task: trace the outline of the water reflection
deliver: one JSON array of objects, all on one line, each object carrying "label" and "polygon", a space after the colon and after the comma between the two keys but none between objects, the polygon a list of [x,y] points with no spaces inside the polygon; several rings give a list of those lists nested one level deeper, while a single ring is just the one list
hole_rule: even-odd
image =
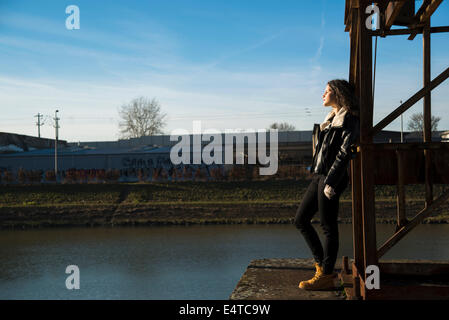
[{"label": "water reflection", "polygon": [[[221,225],[216,226],[113,228],[85,228],[30,230],[20,231],[4,230],[0,232],[0,299],[227,299],[251,260],[265,258],[308,258],[312,256],[298,231],[291,225]],[[384,259],[420,259],[449,260],[449,225],[420,225],[386,255]],[[66,290],[65,285],[65,267],[72,264],[77,265],[80,269],[81,290]],[[340,225],[340,255],[352,256],[352,225]],[[394,225],[377,225],[378,246],[391,236],[394,230]]]}]

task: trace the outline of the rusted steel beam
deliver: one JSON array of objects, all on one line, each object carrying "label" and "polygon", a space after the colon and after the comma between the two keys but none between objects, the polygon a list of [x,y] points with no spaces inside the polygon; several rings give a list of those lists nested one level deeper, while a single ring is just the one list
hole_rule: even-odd
[{"label": "rusted steel beam", "polygon": [[[350,53],[349,82],[354,85],[355,88],[358,88],[356,84],[357,83],[358,61],[358,27],[357,23],[358,23],[357,19],[351,21],[350,32]],[[351,9],[353,13],[352,12],[352,17],[357,18],[358,14],[358,9]]]},{"label": "rusted steel beam", "polygon": [[406,276],[410,276],[431,277],[436,278],[449,275],[449,261],[424,260],[389,260],[385,261],[379,261],[379,267],[381,274],[389,275],[394,276],[398,275]]},{"label": "rusted steel beam", "polygon": [[[425,87],[429,86],[431,79],[431,49],[430,26],[430,16],[428,22],[424,28],[423,35],[423,86]],[[424,142],[431,142],[431,93],[430,91],[423,97],[423,109],[424,121],[423,134]],[[424,150],[425,162],[425,179],[426,201],[426,206],[430,205],[433,199],[433,191],[431,177],[432,173],[431,166],[431,154],[430,150]]]},{"label": "rusted steel beam", "polygon": [[[385,31],[379,30],[375,31],[369,30],[368,33],[372,36],[380,36],[382,37],[387,36],[406,35],[410,35],[414,33],[421,34],[423,31],[423,27],[418,27],[414,28],[400,29],[396,29]],[[449,32],[449,26],[439,26],[437,27],[431,27],[430,29],[430,33],[442,33]]]},{"label": "rusted steel beam", "polygon": [[[429,86],[431,81],[431,49],[430,26],[430,21],[424,28],[423,33],[423,87]],[[431,142],[431,92],[429,91],[423,96],[423,108],[424,122],[423,120],[424,128],[423,127],[424,134],[424,142]]]},{"label": "rusted steel beam", "polygon": [[418,33],[421,33],[423,32],[423,29],[421,29],[420,28],[421,32],[419,32],[419,28],[418,30],[417,28],[412,31],[414,32],[411,32],[409,38],[408,36],[408,40],[413,41],[411,40],[415,40],[414,39]]},{"label": "rusted steel beam", "polygon": [[430,33],[442,33],[449,32],[449,26],[438,26],[436,27],[431,27],[430,29]]},{"label": "rusted steel beam", "polygon": [[403,152],[399,150],[396,151],[397,159],[398,173],[397,196],[397,230],[406,225],[408,222],[406,218],[405,205],[405,176],[404,172],[405,168],[404,157]]},{"label": "rusted steel beam", "polygon": [[422,98],[428,93],[444,81],[449,77],[449,68],[447,68],[439,75],[435,79],[430,82],[430,85],[423,88],[416,93],[387,116],[377,124],[374,127],[371,131],[370,134],[374,136],[375,134],[379,133],[382,129],[388,125],[404,112],[407,110]]},{"label": "rusted steel beam", "polygon": [[[431,0],[424,0],[421,6],[418,11],[417,11],[413,20],[416,22],[420,21],[420,18],[423,13],[424,13],[428,6],[431,2]],[[414,40],[414,39],[418,33],[420,33],[419,31],[415,29],[410,35],[408,39],[409,40]],[[422,33],[422,30],[421,31]]]},{"label": "rusted steel beam", "polygon": [[353,295],[355,299],[360,299],[361,297],[361,293],[360,286],[361,288],[360,280],[361,276],[355,263],[353,263],[352,266],[353,284]]},{"label": "rusted steel beam", "polygon": [[426,10],[428,6],[429,6],[432,1],[430,0],[424,0],[421,6],[418,10],[415,15],[415,20],[418,21],[420,20],[421,16]]},{"label": "rusted steel beam", "polygon": [[449,149],[449,143],[435,142],[425,142],[427,143],[419,142],[409,142],[407,143],[378,143],[374,144],[375,148],[375,150],[384,150],[382,149],[389,150],[423,150],[427,149],[434,150],[442,149],[444,150]]},{"label": "rusted steel beam", "polygon": [[362,144],[367,143],[372,143],[372,136],[369,132],[373,125],[373,108],[372,85],[372,38],[367,32],[364,21],[364,10],[360,8],[358,10],[358,50],[357,54],[358,58],[358,77],[357,81],[358,85],[358,91],[360,107],[360,141]]},{"label": "rusted steel beam", "polygon": [[380,11],[380,12],[384,12],[388,6],[391,1],[392,0],[377,0],[379,1],[374,1],[375,4],[379,7]]},{"label": "rusted steel beam", "polygon": [[346,274],[349,274],[349,260],[347,256],[343,256],[342,259],[342,272]]},{"label": "rusted steel beam", "polygon": [[359,0],[346,0],[345,7],[346,5],[345,12],[345,30],[347,33],[350,29],[353,21],[357,22],[357,17],[353,17],[354,9],[357,10],[359,7]]},{"label": "rusted steel beam", "polygon": [[407,0],[404,4],[394,22],[393,25],[408,26],[415,25],[415,18],[414,20],[415,14],[415,1],[413,0]]},{"label": "rusted steel beam", "polygon": [[[361,108],[360,113],[360,142],[365,146],[360,149],[361,169],[360,173],[361,179],[362,219],[363,231],[364,271],[368,265],[377,265],[376,233],[375,214],[374,191],[374,178],[372,168],[372,148],[371,144],[373,138],[370,134],[373,124],[373,107],[372,84],[372,38],[367,32],[364,21],[364,7],[359,8],[358,27],[359,48],[358,57],[359,64],[358,67],[359,99]],[[363,272],[364,280],[366,275]]]},{"label": "rusted steel beam", "polygon": [[403,227],[398,231],[380,247],[377,253],[379,259],[390,249],[397,243],[415,227],[435,209],[437,208],[449,199],[449,190],[447,190],[428,206],[419,212],[408,224]]},{"label": "rusted steel beam", "polygon": [[449,295],[449,285],[443,283],[430,285],[421,283],[417,277],[428,277],[432,280],[447,279],[449,264],[447,261],[414,261],[392,260],[382,261],[378,264],[381,274],[381,278],[380,289],[372,290],[367,289],[359,271],[353,262],[352,267],[352,290],[344,290],[354,295],[357,289],[360,297],[366,300],[376,300],[380,299],[384,300],[399,299],[446,299]]},{"label": "rusted steel beam", "polygon": [[375,208],[374,189],[374,179],[372,167],[373,165],[372,153],[373,151],[371,147],[363,147],[360,152],[361,156],[361,165],[362,191],[361,189],[362,197],[362,211],[363,239],[364,261],[364,271],[370,265],[377,265],[378,260],[377,255],[376,230]]},{"label": "rusted steel beam", "polygon": [[412,32],[408,38],[408,40],[414,40],[414,39],[418,33],[418,30],[417,32],[415,28],[415,31]]},{"label": "rusted steel beam", "polygon": [[424,149],[425,167],[425,188],[426,192],[425,197],[425,203],[426,207],[430,205],[432,203],[433,199],[433,182],[432,173],[433,175],[432,168],[432,151],[428,149]]},{"label": "rusted steel beam", "polygon": [[449,295],[449,286],[445,285],[431,284],[433,285],[421,285],[415,282],[411,282],[409,285],[404,279],[400,285],[388,284],[381,281],[380,290],[366,290],[367,297],[364,299],[375,300],[447,300]]},{"label": "rusted steel beam", "polygon": [[419,18],[419,22],[422,23],[427,22],[442,2],[442,0],[432,0],[430,4],[428,5],[423,13]]},{"label": "rusted steel beam", "polygon": [[360,159],[359,153],[356,158],[351,161],[351,177],[352,199],[352,218],[353,240],[353,248],[354,264],[361,270],[363,270],[364,264],[363,237],[362,211],[361,186],[361,178],[360,174],[361,170]]},{"label": "rusted steel beam", "polygon": [[403,173],[404,177],[404,184],[425,184],[425,163],[424,150],[432,150],[431,162],[432,160],[432,184],[449,184],[449,152],[449,143],[433,142],[431,143],[407,143],[405,147],[396,144],[397,148],[388,144],[373,144],[374,149],[373,156],[373,165],[372,170],[374,173],[376,185],[398,185],[398,174],[397,157],[396,152],[400,151],[403,155],[403,163],[406,163],[406,169]]},{"label": "rusted steel beam", "polygon": [[359,281],[359,287],[361,299],[366,300],[367,300],[373,297],[371,291],[373,290],[367,290],[365,283],[366,283],[364,277],[360,276],[358,277]]},{"label": "rusted steel beam", "polygon": [[345,3],[345,10],[344,23],[346,27],[345,29],[345,31],[348,31],[346,28],[348,28],[348,26],[351,20],[350,18],[351,8],[350,4],[351,0],[346,0]]},{"label": "rusted steel beam", "polygon": [[415,40],[414,39],[418,33],[422,33],[423,31],[423,29],[421,28],[413,28],[413,30],[410,34],[408,38],[408,40],[413,41],[411,40]]},{"label": "rusted steel beam", "polygon": [[[425,21],[420,22],[421,16],[424,13],[423,8],[428,8],[425,1],[414,17],[410,19],[412,22],[405,24],[410,28],[404,29],[398,29],[390,30],[391,26],[386,29],[386,22],[382,30],[369,31],[370,35],[375,36],[402,35],[410,35],[410,41],[418,34],[422,33],[422,25]],[[362,4],[366,6],[373,2],[380,8],[381,15],[387,16],[387,11],[386,7],[390,7],[388,12],[392,12],[392,8],[398,8],[404,6],[408,0],[402,0],[392,1],[386,0],[384,1],[366,1]],[[358,8],[359,5],[357,1],[353,0],[346,0],[345,17],[345,30],[346,32],[350,31],[352,21],[357,19],[352,16],[353,12],[352,9]],[[448,27],[431,27],[431,33],[435,33],[448,32]],[[389,14],[390,19],[393,17]],[[430,2],[430,0],[426,0]],[[436,10],[436,8],[432,13]]]},{"label": "rusted steel beam", "polygon": [[401,10],[405,3],[404,1],[393,1],[388,4],[388,5],[385,11],[385,30],[389,30],[394,23]]},{"label": "rusted steel beam", "polygon": [[[354,255],[354,262],[362,271],[364,264],[363,237],[362,212],[361,178],[361,171],[360,154],[357,154],[355,159],[352,160],[350,165],[351,171],[352,204],[353,249]],[[354,85],[356,92],[359,92],[360,85],[359,80],[359,30],[361,27],[361,19],[359,19],[359,12],[358,8],[351,8],[352,19],[350,23],[350,41],[351,45],[350,60],[350,67],[349,82]],[[354,294],[356,297],[360,297],[360,290],[355,289]]]}]

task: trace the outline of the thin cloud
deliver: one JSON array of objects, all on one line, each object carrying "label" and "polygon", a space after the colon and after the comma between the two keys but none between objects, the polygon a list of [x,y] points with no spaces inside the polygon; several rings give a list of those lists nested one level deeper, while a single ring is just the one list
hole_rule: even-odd
[{"label": "thin cloud", "polygon": [[320,43],[318,48],[316,52],[314,57],[311,60],[310,58],[310,62],[317,62],[321,58],[323,49],[324,47],[324,43],[325,39],[324,36],[321,36],[320,39]]},{"label": "thin cloud", "polygon": [[316,51],[315,55],[309,60],[311,63],[315,63],[318,62],[322,55],[323,50],[325,43],[325,35],[324,37],[326,21],[325,19],[325,15],[324,8],[321,14],[321,20],[320,33],[321,31],[320,42],[318,48]]},{"label": "thin cloud", "polygon": [[290,28],[286,28],[274,34],[270,35],[259,41],[247,47],[235,50],[226,54],[226,55],[218,59],[212,63],[208,65],[207,64],[207,68],[215,67],[227,60],[234,58],[244,53],[246,53],[252,51],[261,47],[277,39],[283,35],[288,31],[290,30]]}]

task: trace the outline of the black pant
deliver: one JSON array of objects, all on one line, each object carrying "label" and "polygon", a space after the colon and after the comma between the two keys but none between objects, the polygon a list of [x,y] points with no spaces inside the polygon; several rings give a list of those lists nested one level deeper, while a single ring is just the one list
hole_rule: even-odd
[{"label": "black pant", "polygon": [[[304,195],[297,211],[294,223],[296,227],[300,230],[313,254],[315,261],[324,267],[324,274],[331,274],[334,268],[337,256],[339,245],[339,241],[338,224],[337,220],[339,207],[339,199],[341,192],[336,194],[329,200],[324,193],[324,182],[325,176],[321,175],[314,175],[310,184]],[[317,211],[320,213],[320,221],[325,237],[324,250],[317,233],[311,224],[311,220]]]}]

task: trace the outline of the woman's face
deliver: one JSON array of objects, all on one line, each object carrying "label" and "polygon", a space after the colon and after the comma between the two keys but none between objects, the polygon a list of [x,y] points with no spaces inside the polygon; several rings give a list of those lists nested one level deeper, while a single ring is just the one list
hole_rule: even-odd
[{"label": "woman's face", "polygon": [[334,106],[336,101],[335,99],[335,95],[334,94],[329,86],[330,85],[327,85],[325,91],[323,95],[323,106]]}]

